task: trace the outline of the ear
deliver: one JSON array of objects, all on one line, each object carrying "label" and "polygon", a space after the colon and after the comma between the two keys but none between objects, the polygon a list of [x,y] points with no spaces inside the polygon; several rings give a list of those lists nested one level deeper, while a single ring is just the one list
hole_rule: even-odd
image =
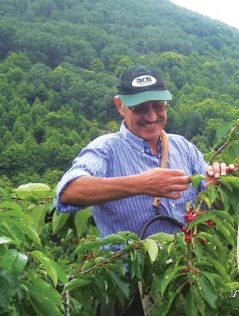
[{"label": "ear", "polygon": [[120,115],[124,116],[124,107],[121,100],[119,96],[115,96],[113,99],[115,105]]}]

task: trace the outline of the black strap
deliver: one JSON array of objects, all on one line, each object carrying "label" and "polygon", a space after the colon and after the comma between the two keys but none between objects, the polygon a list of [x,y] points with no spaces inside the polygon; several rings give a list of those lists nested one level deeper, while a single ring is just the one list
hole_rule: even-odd
[{"label": "black strap", "polygon": [[139,239],[143,239],[146,231],[149,226],[153,223],[157,221],[167,221],[171,223],[177,227],[181,229],[184,225],[184,224],[171,217],[163,215],[157,214],[159,215],[157,215],[150,219],[146,222],[144,224],[141,229],[139,233]]}]

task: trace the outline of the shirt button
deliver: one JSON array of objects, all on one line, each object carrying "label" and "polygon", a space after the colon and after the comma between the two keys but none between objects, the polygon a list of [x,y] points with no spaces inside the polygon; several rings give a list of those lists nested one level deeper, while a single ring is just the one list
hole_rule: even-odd
[{"label": "shirt button", "polygon": [[172,207],[175,207],[175,205],[176,204],[172,203]]}]

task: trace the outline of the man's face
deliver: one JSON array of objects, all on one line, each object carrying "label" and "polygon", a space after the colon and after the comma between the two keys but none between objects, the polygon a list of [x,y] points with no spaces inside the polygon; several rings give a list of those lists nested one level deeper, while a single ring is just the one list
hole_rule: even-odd
[{"label": "man's face", "polygon": [[116,105],[118,109],[120,114],[124,116],[125,120],[126,126],[132,133],[149,142],[157,142],[160,135],[166,123],[167,119],[167,113],[166,109],[167,103],[166,101],[149,101],[133,107],[121,106],[120,111],[117,105]]}]

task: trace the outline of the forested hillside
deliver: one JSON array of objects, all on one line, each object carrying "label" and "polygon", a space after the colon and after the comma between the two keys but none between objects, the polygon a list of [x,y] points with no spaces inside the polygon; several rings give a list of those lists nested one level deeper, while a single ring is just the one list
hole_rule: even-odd
[{"label": "forested hillside", "polygon": [[73,158],[85,144],[98,135],[107,131],[116,131],[120,120],[112,103],[112,98],[115,93],[116,76],[124,67],[137,62],[143,63],[156,67],[162,74],[173,97],[169,111],[168,131],[182,134],[195,143],[204,152],[210,150],[217,141],[216,131],[219,125],[227,126],[234,123],[239,116],[239,31],[220,23],[178,7],[167,0],[26,0],[1,0],[0,7],[0,177],[6,184],[7,178],[15,185],[32,181],[39,181],[51,184],[56,183]]}]

